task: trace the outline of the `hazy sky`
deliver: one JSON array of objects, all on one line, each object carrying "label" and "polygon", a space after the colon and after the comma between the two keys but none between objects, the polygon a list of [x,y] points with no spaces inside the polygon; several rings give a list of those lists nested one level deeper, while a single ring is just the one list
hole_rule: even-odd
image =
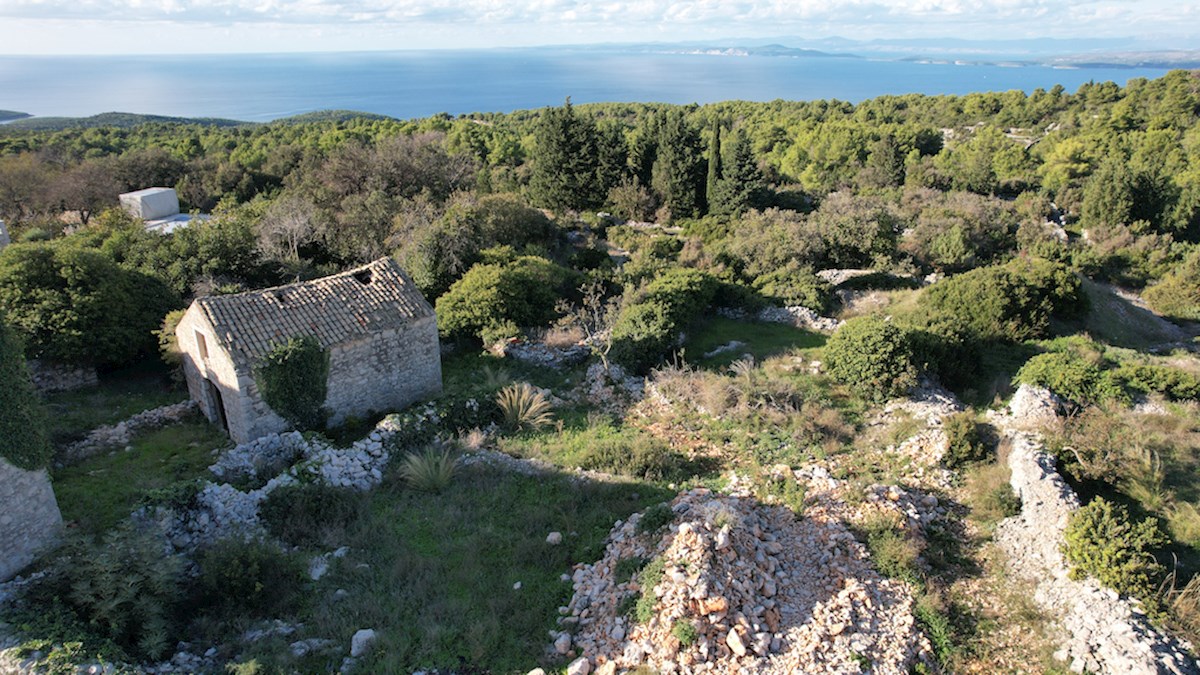
[{"label": "hazy sky", "polygon": [[953,37],[985,39],[1044,37],[1072,38],[1133,36],[1152,39],[1163,47],[1199,47],[1200,1],[1156,0],[1100,0],[1080,2],[1045,0],[736,0],[594,2],[583,0],[0,0],[0,54],[328,51],[427,48],[459,48],[605,42],[658,41],[788,35],[815,37]]}]

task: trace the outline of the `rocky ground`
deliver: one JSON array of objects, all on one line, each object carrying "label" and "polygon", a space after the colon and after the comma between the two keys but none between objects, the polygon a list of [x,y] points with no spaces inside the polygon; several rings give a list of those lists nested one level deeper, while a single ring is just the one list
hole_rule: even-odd
[{"label": "rocky ground", "polygon": [[[912,594],[905,583],[881,578],[871,567],[865,550],[841,521],[815,509],[800,520],[788,508],[765,505],[747,496],[719,495],[700,488],[679,495],[671,504],[672,521],[657,531],[641,532],[642,513],[614,526],[603,558],[595,563],[577,566],[572,577],[575,592],[554,645],[558,653],[576,656],[577,671],[583,658],[598,672],[623,671],[645,665],[663,673],[857,673],[867,669],[877,673],[907,673],[915,663],[929,661],[929,645],[915,625]],[[661,563],[662,576],[656,585],[643,584],[644,576],[625,577],[634,561],[646,561],[649,568]],[[652,595],[641,621],[637,621],[636,598]]]}]

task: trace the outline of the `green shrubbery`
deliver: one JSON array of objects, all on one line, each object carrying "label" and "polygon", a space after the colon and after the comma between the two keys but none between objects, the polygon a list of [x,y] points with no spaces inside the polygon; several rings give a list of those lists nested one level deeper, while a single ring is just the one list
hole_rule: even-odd
[{"label": "green shrubbery", "polygon": [[1156,311],[1171,318],[1187,320],[1200,320],[1200,247],[1196,247],[1185,260],[1159,282],[1146,290],[1144,297],[1147,303]]},{"label": "green shrubbery", "polygon": [[921,297],[916,321],[936,334],[964,330],[974,340],[1003,340],[1016,342],[1046,336],[1052,317],[1078,317],[1086,310],[1086,296],[1081,292],[1080,281],[1065,266],[1038,259],[1019,259],[1002,266],[979,268],[947,279],[929,288]]},{"label": "green shrubbery", "polygon": [[1127,388],[1145,393],[1160,393],[1174,400],[1200,399],[1200,376],[1174,367],[1145,364],[1124,364],[1117,368],[1114,376],[1123,382]]},{"label": "green shrubbery", "polygon": [[987,446],[981,433],[981,426],[972,412],[962,412],[946,417],[943,421],[943,428],[948,438],[948,446],[942,461],[947,468],[954,469],[971,462],[975,462],[985,459],[987,455]]},{"label": "green shrubbery", "polygon": [[340,545],[345,531],[358,517],[362,499],[360,494],[349,488],[340,488],[315,483],[285,486],[272,491],[260,506],[260,514],[263,522],[270,533],[289,545],[315,547],[330,545]]},{"label": "green shrubbery", "polygon": [[1047,388],[1055,393],[1078,404],[1087,404],[1113,400],[1122,400],[1126,398],[1122,387],[1111,371],[1105,370],[1102,359],[1090,359],[1074,349],[1040,354],[1032,358],[1019,370],[1014,381]]},{"label": "green shrubbery", "polygon": [[264,400],[275,412],[292,425],[302,430],[323,427],[326,414],[323,408],[326,396],[329,367],[329,355],[314,336],[295,337],[275,345],[261,360],[255,369],[256,382]]},{"label": "green shrubbery", "polygon": [[303,567],[297,558],[282,551],[277,545],[260,540],[242,541],[227,538],[198,554],[197,561],[200,571],[197,581],[197,596],[200,605],[208,608],[221,616],[236,617],[272,617],[290,607],[303,582]]},{"label": "green shrubbery", "polygon": [[553,320],[555,303],[577,285],[577,274],[545,259],[534,256],[522,256],[503,262],[494,262],[475,265],[438,300],[436,306],[440,330],[443,335],[454,337],[475,337],[487,344],[518,335],[521,327],[543,326]]},{"label": "green shrubbery", "polygon": [[712,301],[716,288],[716,282],[709,274],[692,269],[677,268],[666,271],[627,299],[617,318],[612,330],[612,343],[611,358],[636,372],[645,373],[670,351],[682,330],[697,318]]},{"label": "green shrubbery", "polygon": [[41,469],[47,465],[53,452],[46,434],[45,415],[33,389],[19,342],[0,313],[0,456],[20,468],[30,470]]},{"label": "green shrubbery", "polygon": [[1151,610],[1155,602],[1155,592],[1164,570],[1151,553],[1153,549],[1166,543],[1155,521],[1148,519],[1135,523],[1131,522],[1124,507],[1098,497],[1071,515],[1064,537],[1063,553],[1071,567],[1070,576],[1076,580],[1091,574],[1102,584],[1119,592],[1142,600]]},{"label": "green shrubbery", "polygon": [[764,297],[784,306],[802,306],[823,314],[829,307],[832,297],[832,290],[830,284],[817,276],[811,267],[805,267],[792,262],[785,266],[768,272],[756,278],[753,282],[753,287]]},{"label": "green shrubbery", "polygon": [[917,369],[908,335],[890,322],[874,317],[859,317],[849,321],[830,338],[825,347],[825,353],[829,373],[834,379],[847,385],[859,395],[870,400],[877,401],[904,394],[916,384]]}]

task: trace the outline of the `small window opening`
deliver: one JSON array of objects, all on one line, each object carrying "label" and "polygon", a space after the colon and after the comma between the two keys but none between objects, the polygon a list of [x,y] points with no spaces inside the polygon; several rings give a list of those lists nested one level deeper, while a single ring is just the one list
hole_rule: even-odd
[{"label": "small window opening", "polygon": [[353,274],[353,277],[360,283],[364,285],[369,285],[373,280],[373,275],[370,269],[362,270]]},{"label": "small window opening", "polygon": [[204,359],[208,359],[209,355],[205,337],[200,331],[196,331],[195,335],[201,357]]}]

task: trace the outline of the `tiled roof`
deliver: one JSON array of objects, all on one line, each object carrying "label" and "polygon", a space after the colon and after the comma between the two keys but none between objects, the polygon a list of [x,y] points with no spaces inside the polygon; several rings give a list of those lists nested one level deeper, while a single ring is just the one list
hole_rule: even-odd
[{"label": "tiled roof", "polygon": [[415,320],[433,315],[433,309],[412,282],[392,258],[384,258],[359,268],[315,280],[244,293],[196,298],[195,302],[213,326],[219,339],[239,365],[251,367],[276,344],[296,336],[315,336],[325,348],[360,338],[378,332],[402,327]]}]

